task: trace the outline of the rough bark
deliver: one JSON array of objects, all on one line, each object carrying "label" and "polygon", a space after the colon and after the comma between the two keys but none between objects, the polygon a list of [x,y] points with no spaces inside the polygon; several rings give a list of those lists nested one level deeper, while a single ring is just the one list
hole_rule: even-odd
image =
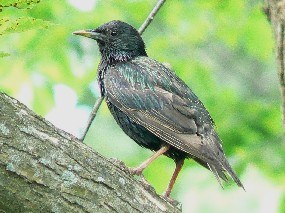
[{"label": "rough bark", "polygon": [[280,84],[281,98],[281,107],[283,114],[283,126],[285,129],[285,0],[267,0],[266,3],[265,8],[264,10],[268,18],[268,19],[271,23],[275,38],[276,44],[276,59],[278,71],[278,75]]},{"label": "rough bark", "polygon": [[126,167],[118,161],[107,159],[102,156],[70,134],[58,129],[41,117],[37,115],[16,100],[0,92],[0,212],[179,212],[181,211],[178,207],[174,206],[157,195],[152,189],[145,188],[141,182],[133,178],[127,171]]}]

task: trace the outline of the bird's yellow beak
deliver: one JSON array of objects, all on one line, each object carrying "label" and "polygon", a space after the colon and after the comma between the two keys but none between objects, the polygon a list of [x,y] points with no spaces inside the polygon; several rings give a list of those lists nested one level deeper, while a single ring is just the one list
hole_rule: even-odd
[{"label": "bird's yellow beak", "polygon": [[90,30],[81,30],[73,32],[74,35],[78,35],[86,37],[91,38],[92,31]]},{"label": "bird's yellow beak", "polygon": [[99,41],[104,41],[108,38],[105,37],[107,36],[102,33],[99,33],[94,30],[80,30],[78,31],[73,32],[73,34],[82,36],[93,39]]}]

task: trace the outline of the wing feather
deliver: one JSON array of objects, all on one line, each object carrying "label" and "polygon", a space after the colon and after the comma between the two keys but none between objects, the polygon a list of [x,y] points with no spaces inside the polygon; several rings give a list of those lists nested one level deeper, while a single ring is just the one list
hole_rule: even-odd
[{"label": "wing feather", "polygon": [[208,112],[196,96],[187,86],[184,82],[180,79],[170,70],[155,60],[145,57],[141,57],[131,61],[117,64],[108,69],[104,80],[106,87],[107,99],[135,122],[141,125],[154,134],[172,146],[189,154],[200,163],[212,171],[220,183],[220,179],[228,180],[223,171],[227,171],[239,186],[243,186],[231,168],[224,155],[220,141],[214,129],[214,124],[212,119]]},{"label": "wing feather", "polygon": [[[207,111],[191,90],[184,84],[176,81],[181,80],[172,72],[158,63],[150,63],[133,61],[128,63],[123,63],[109,69],[110,75],[106,75],[106,88],[108,100],[131,118],[135,122],[143,126],[151,132],[164,140],[171,145],[202,160],[213,164],[215,159],[207,143],[204,143],[203,135],[199,133],[205,129],[213,126],[212,121]],[[164,80],[153,82],[154,75],[158,75],[157,69],[161,71],[159,77]],[[201,122],[201,117],[205,117],[206,123]],[[148,64],[152,64],[151,68]]]}]

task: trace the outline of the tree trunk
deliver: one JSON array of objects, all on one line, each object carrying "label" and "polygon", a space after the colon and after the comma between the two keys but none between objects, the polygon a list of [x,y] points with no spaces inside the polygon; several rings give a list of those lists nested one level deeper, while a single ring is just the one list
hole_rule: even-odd
[{"label": "tree trunk", "polygon": [[276,58],[278,71],[278,75],[280,84],[281,98],[281,107],[283,115],[283,126],[285,129],[285,0],[267,0],[266,3],[265,10],[264,10],[268,18],[268,19],[271,23],[274,33],[276,44]]},{"label": "tree trunk", "polygon": [[123,163],[114,160],[106,159],[73,136],[63,131],[58,129],[41,117],[32,112],[25,106],[14,99],[0,92],[0,212],[153,212],[182,212],[178,207],[174,206],[157,195],[153,189],[144,187],[142,183],[131,176]]}]

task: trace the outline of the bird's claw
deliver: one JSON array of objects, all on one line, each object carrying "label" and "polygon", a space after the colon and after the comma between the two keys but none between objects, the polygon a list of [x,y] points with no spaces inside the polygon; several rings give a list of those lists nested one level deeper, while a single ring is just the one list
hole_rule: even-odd
[{"label": "bird's claw", "polygon": [[139,168],[130,168],[129,170],[131,175],[144,176],[142,174],[142,170]]},{"label": "bird's claw", "polygon": [[166,200],[170,202],[174,201],[169,195],[167,192],[165,192],[160,196],[162,197]]},{"label": "bird's claw", "polygon": [[131,175],[135,175],[140,177],[141,181],[142,185],[143,183],[144,188],[151,190],[153,188],[146,179],[142,173],[142,169],[138,168],[130,168],[129,171]]},{"label": "bird's claw", "polygon": [[182,204],[180,203],[176,200],[170,197],[168,193],[167,195],[167,192],[164,192],[161,196],[164,200],[170,203],[175,206],[180,207],[178,206]]}]

